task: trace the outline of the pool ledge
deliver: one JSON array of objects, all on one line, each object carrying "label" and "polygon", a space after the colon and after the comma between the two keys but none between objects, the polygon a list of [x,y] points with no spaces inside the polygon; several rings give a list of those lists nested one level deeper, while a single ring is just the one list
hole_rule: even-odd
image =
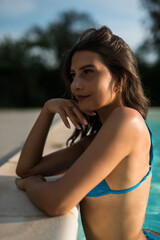
[{"label": "pool ledge", "polygon": [[[1,240],[36,240],[34,239],[43,240],[76,240],[78,232],[78,206],[74,207],[68,214],[62,216],[56,217],[47,217],[44,213],[34,206],[28,198],[25,192],[21,191],[16,187],[15,182],[16,177],[15,170],[17,163],[19,152],[0,167],[0,232]],[[49,138],[45,148],[46,153],[51,151],[49,150],[53,150],[53,145],[57,148],[57,146],[62,147],[63,143],[61,142],[64,138],[65,131],[63,131],[62,126],[58,123],[53,129],[49,135]],[[57,133],[59,137],[55,137],[59,142],[54,145],[52,132],[54,129],[54,137]],[[57,178],[53,177],[51,180],[55,180]],[[67,137],[68,131],[66,135]]]}]

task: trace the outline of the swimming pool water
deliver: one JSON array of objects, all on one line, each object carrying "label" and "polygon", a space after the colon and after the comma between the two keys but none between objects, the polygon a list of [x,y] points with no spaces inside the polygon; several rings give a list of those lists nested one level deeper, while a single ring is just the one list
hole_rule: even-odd
[{"label": "swimming pool water", "polygon": [[[151,108],[148,113],[147,120],[148,123],[152,131],[154,140],[154,153],[153,172],[151,185],[149,199],[145,217],[145,221],[143,227],[144,228],[148,228],[155,231],[160,232],[160,108]],[[79,225],[78,236],[78,240],[86,240],[83,230],[80,217],[79,215]]]},{"label": "swimming pool water", "polygon": [[154,142],[154,153],[153,172],[151,185],[149,199],[145,217],[144,228],[149,228],[158,232],[160,232],[160,109],[158,108],[152,108],[149,112],[148,114],[147,121],[148,122],[153,134]]}]

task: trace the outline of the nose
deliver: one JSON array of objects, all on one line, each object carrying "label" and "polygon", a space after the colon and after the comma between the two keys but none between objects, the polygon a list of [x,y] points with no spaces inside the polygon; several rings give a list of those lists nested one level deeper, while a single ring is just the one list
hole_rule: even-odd
[{"label": "nose", "polygon": [[80,76],[75,76],[71,84],[71,89],[74,90],[83,89],[84,87],[83,81]]}]

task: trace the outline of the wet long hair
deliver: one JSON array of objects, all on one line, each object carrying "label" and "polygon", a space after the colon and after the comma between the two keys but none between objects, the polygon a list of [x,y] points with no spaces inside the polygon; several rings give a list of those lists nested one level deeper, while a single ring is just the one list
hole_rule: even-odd
[{"label": "wet long hair", "polygon": [[[72,80],[70,73],[71,64],[72,58],[75,52],[86,50],[94,52],[99,54],[102,58],[106,66],[116,78],[121,88],[121,92],[122,102],[124,106],[130,107],[137,110],[145,120],[147,115],[149,104],[149,99],[145,96],[139,74],[138,70],[137,61],[133,53],[129,47],[122,38],[118,36],[113,34],[111,30],[107,26],[103,26],[98,29],[91,28],[83,32],[83,33],[78,41],[73,47],[72,49],[68,51],[62,70],[62,77],[70,94],[70,98],[76,100],[71,92],[70,87]],[[99,115],[91,116],[85,114],[85,116],[88,121],[89,125],[85,126],[80,124],[81,130],[76,129],[71,136],[67,141],[67,145],[72,145],[78,136],[81,138],[89,134],[97,133],[101,126],[102,125],[98,116]]]}]

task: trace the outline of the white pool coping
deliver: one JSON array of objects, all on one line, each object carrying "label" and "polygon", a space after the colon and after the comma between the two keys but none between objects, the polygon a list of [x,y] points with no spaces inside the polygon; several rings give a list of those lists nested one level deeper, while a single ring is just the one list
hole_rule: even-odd
[{"label": "white pool coping", "polygon": [[[19,152],[3,165],[0,168],[0,239],[3,240],[54,240],[76,240],[78,232],[78,210],[79,206],[75,206],[68,214],[62,216],[56,217],[48,217],[41,211],[31,203],[27,196],[25,192],[21,191],[16,187],[15,182],[16,175],[15,170],[17,163]],[[65,137],[71,136],[71,132],[68,132],[62,123],[58,122],[52,131],[51,129],[46,146],[45,151],[47,153],[54,149],[59,149],[57,148],[63,147]],[[56,138],[56,144],[53,138],[53,133]],[[57,177],[51,177],[54,181]]]}]

